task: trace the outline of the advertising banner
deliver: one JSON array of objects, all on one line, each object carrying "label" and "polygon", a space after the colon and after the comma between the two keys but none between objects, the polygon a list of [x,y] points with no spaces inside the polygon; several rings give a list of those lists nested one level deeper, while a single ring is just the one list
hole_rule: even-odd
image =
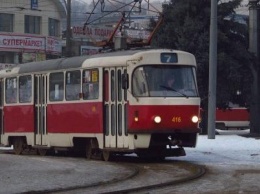
[{"label": "advertising banner", "polygon": [[[82,26],[74,26],[72,29],[72,34],[73,38],[86,38],[91,40],[92,42],[104,40],[108,39],[113,32],[114,29],[113,28],[103,27],[98,27],[90,26],[85,28],[85,34]],[[150,32],[146,30],[126,29],[124,30],[124,31],[127,37],[127,38],[136,39],[140,39],[147,40],[151,33],[152,32]],[[118,30],[115,35],[116,36],[117,36],[121,34],[119,30]]]},{"label": "advertising banner", "polygon": [[61,40],[58,39],[53,37],[47,37],[46,40],[46,52],[55,53],[61,53],[62,51],[62,47]]},{"label": "advertising banner", "polygon": [[0,33],[0,49],[12,49],[21,51],[25,51],[29,50],[31,53],[31,51],[40,52],[46,52],[52,54],[61,54],[62,50],[62,46],[61,39],[53,37],[37,36],[22,35],[16,34],[8,34]]},{"label": "advertising banner", "polygon": [[87,46],[81,46],[81,55],[91,55],[98,54],[100,49],[101,49],[101,47]]},{"label": "advertising banner", "polygon": [[106,39],[112,34],[114,29],[113,28],[105,27],[100,27],[90,26],[85,28],[85,32],[84,33],[83,26],[73,26],[72,30],[72,34],[73,38],[87,38],[99,41],[102,40]]},{"label": "advertising banner", "polygon": [[41,61],[46,60],[46,55],[43,53],[22,53],[22,63],[26,63],[30,62]]}]

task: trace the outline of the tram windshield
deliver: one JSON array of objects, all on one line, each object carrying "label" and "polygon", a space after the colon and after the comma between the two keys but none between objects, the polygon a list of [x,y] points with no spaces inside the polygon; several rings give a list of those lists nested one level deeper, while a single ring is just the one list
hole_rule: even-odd
[{"label": "tram windshield", "polygon": [[196,85],[196,79],[195,68],[191,66],[187,66],[153,65],[147,65],[145,66],[141,66],[135,69],[133,73],[132,80],[132,87],[133,95],[137,97],[193,97],[197,97],[198,93]]}]

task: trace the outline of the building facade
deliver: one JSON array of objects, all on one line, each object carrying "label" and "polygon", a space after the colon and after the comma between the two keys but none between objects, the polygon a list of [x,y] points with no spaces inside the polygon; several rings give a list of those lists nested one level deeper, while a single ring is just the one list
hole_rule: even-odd
[{"label": "building facade", "polygon": [[66,17],[66,9],[60,0],[0,0],[0,68],[2,68],[10,65],[14,65],[27,62],[44,60],[52,58],[57,58],[61,56],[62,47],[61,36],[62,35],[61,20]]}]

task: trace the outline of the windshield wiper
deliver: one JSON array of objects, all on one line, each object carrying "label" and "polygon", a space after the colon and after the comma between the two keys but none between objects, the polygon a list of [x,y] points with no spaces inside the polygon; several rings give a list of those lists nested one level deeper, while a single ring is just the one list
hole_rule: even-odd
[{"label": "windshield wiper", "polygon": [[168,90],[173,91],[187,98],[189,97],[185,94],[180,92],[175,89],[164,85],[160,85],[160,87],[165,89]]}]

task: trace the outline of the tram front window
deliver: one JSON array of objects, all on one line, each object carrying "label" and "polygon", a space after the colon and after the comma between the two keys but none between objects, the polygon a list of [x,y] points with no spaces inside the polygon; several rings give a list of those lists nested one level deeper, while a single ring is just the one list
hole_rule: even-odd
[{"label": "tram front window", "polygon": [[149,65],[145,66],[141,66],[135,69],[132,78],[132,87],[133,95],[137,97],[183,97],[197,97],[198,93],[196,85],[196,79],[195,68],[191,66],[182,66],[158,65]]}]

